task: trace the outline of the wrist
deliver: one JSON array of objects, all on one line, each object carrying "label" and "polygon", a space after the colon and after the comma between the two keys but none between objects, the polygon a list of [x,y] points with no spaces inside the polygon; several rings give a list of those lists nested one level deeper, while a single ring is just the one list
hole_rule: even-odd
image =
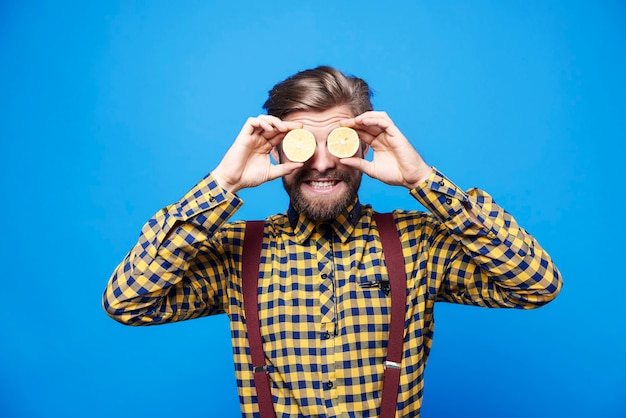
[{"label": "wrist", "polygon": [[415,180],[407,182],[404,186],[410,190],[416,189],[430,177],[433,171],[433,167],[426,165],[423,168],[419,169],[415,176]]},{"label": "wrist", "polygon": [[222,190],[235,194],[242,188],[232,181],[228,181],[226,176],[224,176],[218,166],[212,173],[214,179]]}]

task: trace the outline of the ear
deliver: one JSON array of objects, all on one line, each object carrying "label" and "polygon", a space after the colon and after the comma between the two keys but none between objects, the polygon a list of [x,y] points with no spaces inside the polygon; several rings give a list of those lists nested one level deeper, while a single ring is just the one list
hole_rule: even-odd
[{"label": "ear", "polygon": [[369,144],[368,144],[363,141],[361,141],[361,146],[362,154],[361,156],[364,160],[369,150]]},{"label": "ear", "polygon": [[280,156],[281,158],[281,153],[280,144],[278,144],[272,148],[271,153],[272,158],[278,163],[282,162],[281,161]]}]

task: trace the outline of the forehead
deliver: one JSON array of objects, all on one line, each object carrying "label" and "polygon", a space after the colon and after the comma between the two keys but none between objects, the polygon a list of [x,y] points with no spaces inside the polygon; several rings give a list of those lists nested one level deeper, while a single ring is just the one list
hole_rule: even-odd
[{"label": "forehead", "polygon": [[337,106],[324,111],[296,111],[289,114],[285,119],[287,121],[301,122],[305,127],[314,128],[321,128],[335,125],[341,120],[356,117],[354,115],[348,106]]}]

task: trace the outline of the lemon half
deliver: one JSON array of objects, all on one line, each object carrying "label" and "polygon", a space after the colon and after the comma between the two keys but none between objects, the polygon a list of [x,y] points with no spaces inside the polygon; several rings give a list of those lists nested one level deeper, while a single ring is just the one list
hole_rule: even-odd
[{"label": "lemon half", "polygon": [[287,133],[282,142],[282,149],[288,159],[294,162],[305,162],[313,156],[317,145],[314,135],[306,129],[299,128],[291,130]]},{"label": "lemon half", "polygon": [[347,158],[355,155],[360,145],[360,141],[357,133],[354,129],[347,127],[339,127],[330,132],[327,138],[327,146],[330,153],[339,158]]}]

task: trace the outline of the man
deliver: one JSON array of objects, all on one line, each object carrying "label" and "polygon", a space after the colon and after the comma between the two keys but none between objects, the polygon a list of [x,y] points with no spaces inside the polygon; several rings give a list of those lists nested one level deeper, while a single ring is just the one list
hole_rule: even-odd
[{"label": "man", "polygon": [[[143,228],[138,242],[114,272],[104,293],[103,306],[111,317],[127,325],[151,325],[223,313],[229,314],[237,381],[243,416],[257,416],[259,411],[253,377],[242,296],[242,257],[245,222],[226,222],[243,203],[235,193],[280,177],[291,200],[287,211],[265,219],[263,246],[259,262],[258,291],[259,321],[276,416],[379,416],[390,319],[390,296],[382,284],[387,280],[386,260],[382,257],[379,229],[370,206],[360,203],[357,196],[362,172],[389,185],[403,187],[432,213],[398,209],[393,214],[403,253],[406,276],[406,297],[403,350],[396,416],[419,416],[423,390],[423,374],[434,334],[433,309],[435,300],[488,307],[510,307],[528,309],[542,306],[556,297],[562,287],[559,272],[541,246],[483,191],[475,189],[465,193],[441,173],[427,164],[385,113],[372,111],[369,86],[361,79],[346,76],[329,66],[300,72],[273,87],[264,106],[268,114],[248,119],[218,166],[179,201],[159,211]],[[314,134],[317,144],[315,155],[303,163],[290,162],[285,156],[280,143],[288,131],[303,127]],[[340,159],[330,154],[325,143],[330,130],[340,126],[355,128],[363,144],[354,157]],[[363,159],[368,149],[374,150],[372,162]]]}]

